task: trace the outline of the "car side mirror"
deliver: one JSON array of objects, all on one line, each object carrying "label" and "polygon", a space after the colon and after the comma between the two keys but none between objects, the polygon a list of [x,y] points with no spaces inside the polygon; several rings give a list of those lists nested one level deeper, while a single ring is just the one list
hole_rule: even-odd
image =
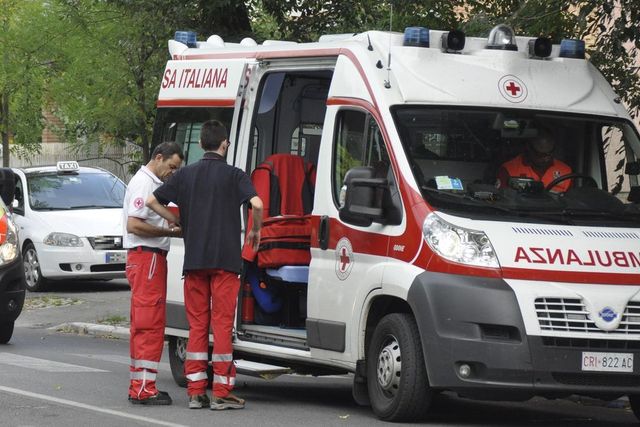
[{"label": "car side mirror", "polygon": [[0,168],[0,196],[5,204],[8,206],[12,206],[15,195],[15,173],[9,168]]},{"label": "car side mirror", "polygon": [[344,182],[343,193],[340,198],[345,201],[339,210],[339,216],[342,221],[355,225],[364,226],[369,226],[373,222],[385,223],[384,210],[382,206],[383,192],[388,190],[388,182],[386,178],[374,178],[374,169],[370,167],[355,167],[346,172]]}]

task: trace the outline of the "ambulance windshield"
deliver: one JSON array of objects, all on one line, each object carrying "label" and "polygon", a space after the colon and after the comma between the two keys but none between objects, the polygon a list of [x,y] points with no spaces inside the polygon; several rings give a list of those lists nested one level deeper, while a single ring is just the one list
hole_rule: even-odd
[{"label": "ambulance windshield", "polygon": [[640,226],[640,161],[640,140],[632,123],[619,119],[524,110],[474,109],[405,106],[394,108],[393,114],[404,149],[425,200],[436,209],[487,219],[496,218],[496,210],[501,220],[536,221],[587,225]]}]

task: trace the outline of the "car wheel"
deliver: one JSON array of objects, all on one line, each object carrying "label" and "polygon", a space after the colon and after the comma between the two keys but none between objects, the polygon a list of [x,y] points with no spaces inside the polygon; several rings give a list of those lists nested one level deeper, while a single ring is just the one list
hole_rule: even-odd
[{"label": "car wheel", "polygon": [[25,275],[26,289],[32,292],[37,292],[45,290],[47,288],[48,282],[42,275],[38,256],[34,246],[32,243],[27,243],[24,248],[23,253],[23,260]]},{"label": "car wheel", "polygon": [[8,343],[12,336],[14,328],[14,322],[12,322],[8,323],[0,324],[0,344],[4,344]]},{"label": "car wheel", "polygon": [[367,381],[370,403],[375,414],[380,418],[387,421],[404,421],[419,420],[425,416],[430,406],[433,394],[429,387],[419,333],[414,319],[410,314],[402,313],[394,313],[384,316],[375,329],[367,353]]}]

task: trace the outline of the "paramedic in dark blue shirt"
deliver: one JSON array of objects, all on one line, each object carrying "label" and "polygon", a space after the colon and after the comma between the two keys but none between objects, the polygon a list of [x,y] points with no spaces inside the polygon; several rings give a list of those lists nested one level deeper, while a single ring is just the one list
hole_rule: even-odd
[{"label": "paramedic in dark blue shirt", "polygon": [[[224,125],[218,121],[211,120],[204,123],[201,130],[200,144],[205,152],[202,159],[195,163],[181,168],[147,200],[147,205],[166,219],[181,226],[185,245],[183,270],[185,274],[184,289],[184,299],[189,328],[185,372],[188,382],[189,408],[195,409],[208,406],[212,409],[242,409],[245,401],[231,393],[235,382],[235,368],[232,355],[232,332],[238,294],[240,285],[239,274],[241,270],[241,229],[240,206],[248,201],[251,206],[253,224],[252,229],[248,231],[246,240],[256,251],[260,240],[263,205],[248,175],[240,169],[227,164],[225,158],[230,143]],[[212,400],[208,398],[206,392],[209,342],[208,338],[210,325],[214,336],[212,360],[214,374]],[[179,210],[179,218],[165,207],[170,202],[176,203]]]}]

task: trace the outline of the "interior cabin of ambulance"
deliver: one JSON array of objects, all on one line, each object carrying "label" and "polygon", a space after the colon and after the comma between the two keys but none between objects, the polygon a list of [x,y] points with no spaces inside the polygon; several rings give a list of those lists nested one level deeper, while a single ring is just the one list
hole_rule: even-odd
[{"label": "interior cabin of ambulance", "polygon": [[[241,289],[238,301],[238,332],[242,339],[307,350],[305,325],[307,306],[307,287],[310,256],[310,226],[308,216],[313,208],[313,196],[315,188],[315,175],[329,89],[333,71],[328,70],[306,70],[274,71],[264,75],[258,87],[257,100],[251,116],[250,142],[244,170],[249,173],[261,199],[265,202],[263,228],[261,232],[261,247],[256,253],[243,246],[243,257],[254,257],[251,261],[244,260]],[[220,120],[231,130],[234,108],[182,108],[161,108],[159,115],[154,135],[162,135],[155,143],[171,140],[184,146],[185,164],[192,164],[202,157],[203,151],[199,144],[200,130],[203,122],[212,119]],[[235,157],[227,162],[243,167],[238,157],[241,149],[228,154]],[[250,228],[251,212],[245,207],[243,214],[246,230]],[[238,134],[228,137],[236,147]],[[243,114],[251,109],[241,108]],[[270,165],[272,169],[267,170],[264,165]]]},{"label": "interior cabin of ambulance", "polygon": [[[403,105],[392,108],[392,114],[406,155],[412,168],[412,172],[424,198],[434,210],[481,220],[485,220],[610,227],[640,227],[639,215],[640,188],[638,183],[640,144],[637,131],[632,123],[615,118],[530,110],[436,106]],[[545,185],[539,180],[523,175],[509,177],[509,183],[498,183],[498,173],[502,164],[526,152],[528,144],[541,134],[549,135],[554,142],[551,156],[571,167],[571,174],[561,175],[552,167],[554,181]],[[560,192],[556,184],[569,180],[568,190]]]}]

